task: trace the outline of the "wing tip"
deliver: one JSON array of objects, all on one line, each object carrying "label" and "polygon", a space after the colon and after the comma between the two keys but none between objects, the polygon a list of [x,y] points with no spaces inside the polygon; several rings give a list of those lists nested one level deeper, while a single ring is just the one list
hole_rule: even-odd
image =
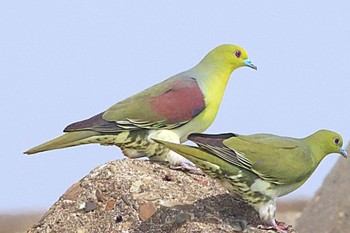
[{"label": "wing tip", "polygon": [[194,133],[192,133],[187,137],[187,139],[192,141],[195,142],[200,139],[212,139],[223,140],[227,139],[231,137],[235,137],[239,135],[232,133],[210,134]]},{"label": "wing tip", "polygon": [[116,132],[120,131],[120,129],[115,122],[108,121],[104,119],[103,118],[103,114],[106,112],[103,112],[87,119],[76,122],[69,125],[62,131],[66,133],[69,132],[79,131],[90,130],[100,132]]}]

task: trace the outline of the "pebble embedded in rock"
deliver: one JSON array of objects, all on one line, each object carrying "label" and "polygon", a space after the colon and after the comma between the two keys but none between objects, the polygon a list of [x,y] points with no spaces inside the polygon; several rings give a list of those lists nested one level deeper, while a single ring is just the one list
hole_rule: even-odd
[{"label": "pebble embedded in rock", "polygon": [[143,232],[148,232],[150,228],[150,225],[148,224],[142,224],[139,226],[139,230],[141,230]]},{"label": "pebble embedded in rock", "polygon": [[172,177],[169,175],[165,175],[163,179],[165,181],[172,181]]},{"label": "pebble embedded in rock", "polygon": [[97,189],[95,194],[97,199],[99,202],[103,202],[103,197],[102,192],[98,189]]},{"label": "pebble embedded in rock", "polygon": [[131,203],[125,195],[121,196],[121,198],[126,205],[130,206],[131,204]]},{"label": "pebble embedded in rock", "polygon": [[180,213],[176,215],[175,219],[175,223],[180,224],[182,224],[187,221],[190,217],[190,215],[188,214],[182,213]]},{"label": "pebble embedded in rock", "polygon": [[244,219],[234,219],[230,221],[230,224],[233,228],[234,229],[237,231],[242,232],[246,230],[247,226],[247,221]]},{"label": "pebble embedded in rock", "polygon": [[115,200],[109,200],[106,205],[105,210],[110,211],[108,210],[113,210],[115,206],[116,202]]},{"label": "pebble embedded in rock", "polygon": [[142,192],[142,188],[141,186],[145,184],[141,181],[139,180],[138,180],[136,181],[131,184],[130,191],[132,193],[140,193]]},{"label": "pebble embedded in rock", "polygon": [[139,209],[139,218],[143,221],[145,221],[152,217],[157,211],[157,209],[154,203],[152,202],[148,202],[143,204],[142,204]]},{"label": "pebble embedded in rock", "polygon": [[117,223],[121,222],[122,220],[123,222],[123,217],[121,215],[117,215],[119,216],[116,216],[115,221]]},{"label": "pebble embedded in rock", "polygon": [[87,201],[85,204],[84,212],[85,210],[85,212],[89,212],[94,210],[98,207],[97,206],[93,201]]}]

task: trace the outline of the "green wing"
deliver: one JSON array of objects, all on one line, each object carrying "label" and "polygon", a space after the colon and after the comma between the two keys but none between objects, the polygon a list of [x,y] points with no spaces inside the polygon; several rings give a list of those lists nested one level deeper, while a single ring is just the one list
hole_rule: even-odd
[{"label": "green wing", "polygon": [[113,133],[125,130],[154,129],[170,129],[178,127],[190,121],[204,110],[206,106],[203,94],[196,80],[190,77],[179,75],[171,78],[151,87],[116,104],[104,112],[85,120],[74,123],[66,127],[65,132],[84,130],[91,130],[103,133]]},{"label": "green wing", "polygon": [[310,166],[312,166],[313,162],[310,149],[302,140],[268,134],[255,134],[257,135],[232,137],[223,141],[223,144],[230,149],[236,154],[237,161],[242,165],[240,166],[252,171],[262,178],[271,182],[281,184],[292,184],[303,180],[310,175]]},{"label": "green wing", "polygon": [[252,172],[261,178],[270,182],[278,184],[291,184],[306,179],[310,174],[310,167],[314,162],[312,158],[310,149],[302,140],[284,137],[268,134],[258,134],[246,136],[233,134],[221,134],[217,135],[199,134],[191,134],[188,138],[210,153],[220,158],[233,165]]}]

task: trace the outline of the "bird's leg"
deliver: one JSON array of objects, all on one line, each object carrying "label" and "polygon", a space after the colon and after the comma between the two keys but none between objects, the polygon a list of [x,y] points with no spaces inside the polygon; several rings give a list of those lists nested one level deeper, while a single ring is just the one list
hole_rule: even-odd
[{"label": "bird's leg", "polygon": [[272,199],[266,203],[262,205],[255,206],[259,213],[260,219],[264,221],[264,222],[269,224],[265,225],[259,225],[258,228],[260,229],[271,230],[275,230],[280,233],[287,233],[289,228],[289,226],[282,222],[276,223],[275,219],[276,205],[276,199]]}]

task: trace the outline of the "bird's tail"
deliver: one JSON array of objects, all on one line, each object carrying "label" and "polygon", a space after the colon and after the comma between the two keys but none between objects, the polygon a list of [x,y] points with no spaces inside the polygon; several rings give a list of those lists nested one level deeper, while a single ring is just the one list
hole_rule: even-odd
[{"label": "bird's tail", "polygon": [[194,163],[197,167],[201,168],[204,172],[213,177],[217,176],[216,175],[214,171],[214,174],[213,171],[221,170],[221,165],[224,165],[223,166],[228,163],[217,156],[210,153],[203,148],[178,144],[160,140],[156,139],[151,139],[163,145],[173,151],[181,155],[190,161]]},{"label": "bird's tail", "polygon": [[98,139],[100,135],[100,133],[93,131],[77,131],[73,132],[70,132],[66,133],[61,136],[30,149],[24,152],[24,154],[28,154],[28,155],[37,153],[45,151],[63,148],[75,146],[83,144],[94,143],[99,143]]}]

